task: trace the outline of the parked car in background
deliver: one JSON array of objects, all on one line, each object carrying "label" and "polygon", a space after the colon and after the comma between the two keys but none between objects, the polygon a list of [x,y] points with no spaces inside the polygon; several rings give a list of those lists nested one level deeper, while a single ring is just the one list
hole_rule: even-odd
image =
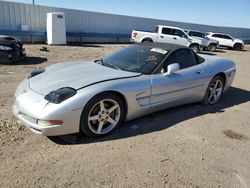
[{"label": "parked car in background", "polygon": [[75,133],[81,131],[91,137],[97,137],[109,134],[125,120],[126,121],[134,119],[150,113],[183,104],[203,101],[204,104],[211,105],[215,104],[232,83],[236,72],[235,63],[229,59],[205,55],[199,55],[193,52],[190,48],[180,45],[161,43],[141,43],[128,46],[100,60],[71,62],[55,64],[44,69],[39,69],[34,71],[25,79],[21,82],[16,91],[13,103],[13,111],[18,120],[24,124],[27,128],[40,135],[52,136]]},{"label": "parked car in background", "polygon": [[223,47],[227,47],[231,48],[235,50],[243,50],[244,48],[244,44],[243,40],[231,37],[231,36],[227,34],[217,33],[208,32],[207,37],[211,39],[217,40],[218,41],[220,46]]},{"label": "parked car in background", "polygon": [[15,62],[19,60],[25,56],[25,48],[24,50],[22,41],[16,38],[10,36],[0,35],[0,63],[11,63]]},{"label": "parked car in background", "polygon": [[154,42],[169,43],[181,45],[189,47],[195,52],[199,52],[202,43],[201,40],[189,37],[181,28],[174,27],[168,26],[159,25],[155,28],[154,32],[143,31],[139,30],[133,30],[131,34],[131,41],[134,42],[140,43],[141,42]]},{"label": "parked car in background", "polygon": [[209,39],[206,35],[206,34],[200,31],[190,30],[185,30],[185,31],[190,37],[200,39],[201,41],[201,47],[206,50],[214,52],[212,51],[214,51],[219,47],[219,43],[218,41],[213,39]]}]

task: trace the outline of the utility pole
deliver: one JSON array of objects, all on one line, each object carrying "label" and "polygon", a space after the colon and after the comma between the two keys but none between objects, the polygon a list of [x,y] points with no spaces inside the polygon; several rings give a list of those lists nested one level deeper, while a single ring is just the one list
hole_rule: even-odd
[{"label": "utility pole", "polygon": [[32,0],[34,6],[35,3],[35,0]]}]

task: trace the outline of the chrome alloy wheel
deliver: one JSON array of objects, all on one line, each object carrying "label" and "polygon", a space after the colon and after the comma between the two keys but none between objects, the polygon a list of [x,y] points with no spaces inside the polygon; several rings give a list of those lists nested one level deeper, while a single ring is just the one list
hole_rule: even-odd
[{"label": "chrome alloy wheel", "polygon": [[215,79],[211,85],[209,89],[208,103],[209,102],[211,104],[213,104],[217,102],[221,96],[223,88],[223,84],[222,80],[218,79]]},{"label": "chrome alloy wheel", "polygon": [[88,117],[88,125],[90,130],[94,133],[98,135],[106,134],[115,128],[119,121],[121,117],[121,109],[119,105],[115,100],[111,99],[104,99],[100,101],[95,105],[93,107],[90,111]]}]

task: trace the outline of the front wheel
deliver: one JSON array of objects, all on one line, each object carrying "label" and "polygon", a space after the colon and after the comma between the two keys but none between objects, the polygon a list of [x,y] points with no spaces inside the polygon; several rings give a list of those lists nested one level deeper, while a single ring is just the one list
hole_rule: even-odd
[{"label": "front wheel", "polygon": [[104,93],[98,95],[89,101],[85,107],[82,113],[80,127],[81,129],[87,136],[92,137],[98,137],[106,135],[110,133],[117,127],[121,124],[124,114],[124,109],[123,104],[120,98],[113,94],[109,93]]},{"label": "front wheel", "polygon": [[242,46],[241,44],[237,43],[233,46],[234,51],[235,50],[240,51]]},{"label": "front wheel", "polygon": [[214,52],[216,49],[216,45],[214,44],[210,44],[208,47],[208,51]]},{"label": "front wheel", "polygon": [[212,105],[216,103],[220,98],[223,92],[224,87],[224,83],[223,79],[219,76],[215,76],[211,81],[207,89],[205,96],[203,100],[203,103],[207,105]]},{"label": "front wheel", "polygon": [[196,54],[199,50],[199,45],[195,44],[192,44],[188,47],[191,48]]}]

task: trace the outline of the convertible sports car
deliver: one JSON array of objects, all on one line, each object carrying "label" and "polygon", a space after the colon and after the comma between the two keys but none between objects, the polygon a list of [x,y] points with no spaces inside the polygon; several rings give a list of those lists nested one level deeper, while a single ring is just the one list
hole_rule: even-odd
[{"label": "convertible sports car", "polygon": [[27,78],[21,82],[16,91],[13,106],[13,111],[18,120],[31,130],[38,134],[42,135],[51,136],[82,132],[91,137],[96,137],[108,134],[121,124],[121,122],[133,119],[156,111],[183,104],[201,101],[206,104],[211,105],[216,103],[219,99],[224,91],[228,89],[233,81],[236,71],[234,61],[227,59],[202,55],[198,55],[190,49],[186,47],[172,44],[152,43],[144,43],[131,45],[120,50],[102,59],[91,62],[73,62],[61,63],[50,66],[45,69],[34,70]]}]

